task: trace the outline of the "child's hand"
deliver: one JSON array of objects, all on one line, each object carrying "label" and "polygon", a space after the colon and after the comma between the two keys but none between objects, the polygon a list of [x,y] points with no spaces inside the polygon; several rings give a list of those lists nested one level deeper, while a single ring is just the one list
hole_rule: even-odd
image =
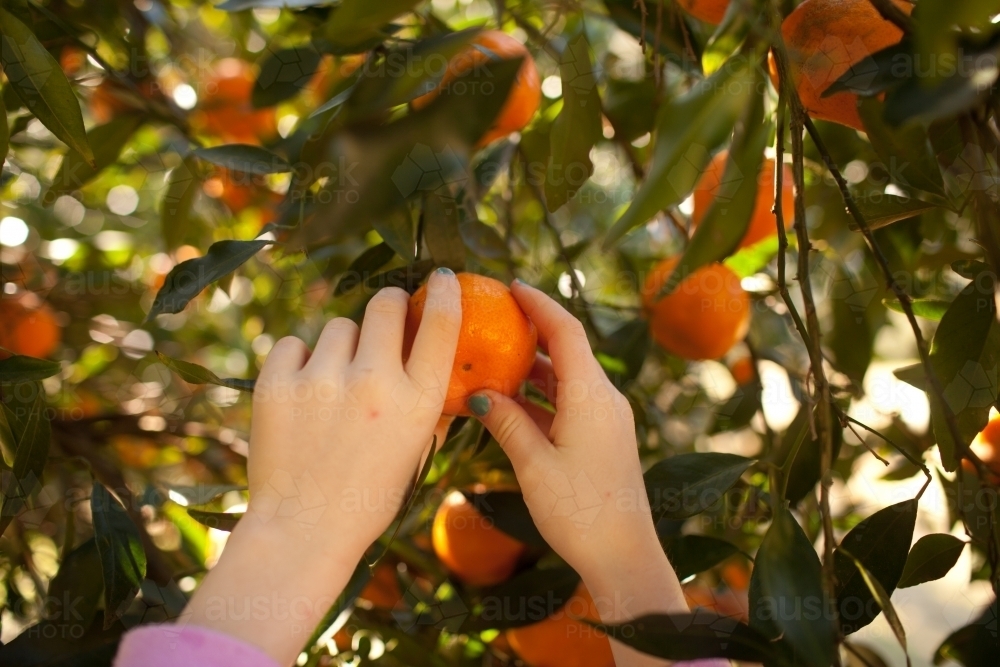
[{"label": "child's hand", "polygon": [[[274,345],[262,369],[255,388],[248,468],[250,491],[249,508],[232,533],[220,561],[198,589],[179,621],[223,632],[260,647],[280,664],[292,664],[305,642],[343,588],[367,548],[386,530],[400,509],[441,416],[461,322],[460,287],[453,273],[445,269],[431,275],[424,314],[408,362],[402,362],[403,332],[409,297],[396,287],[383,290],[370,301],[361,330],[350,320],[336,319],[327,324],[311,356],[303,341],[286,337]],[[447,428],[447,420],[440,420],[438,445]]]},{"label": "child's hand", "polygon": [[[508,453],[532,517],[545,540],[582,576],[605,622],[619,622],[648,612],[687,612],[679,583],[659,543],[646,498],[631,409],[626,399],[610,382],[591,351],[585,331],[579,321],[544,293],[517,281],[511,291],[538,330],[541,345],[547,348],[551,361],[539,355],[531,377],[557,409],[554,415],[532,404],[521,404],[496,392],[486,391],[470,397],[469,406]],[[615,643],[618,664],[659,664],[653,659],[651,663]]]},{"label": "child's hand", "polygon": [[409,297],[401,288],[384,288],[369,301],[361,329],[346,317],[329,321],[311,354],[303,341],[291,336],[278,341],[266,359],[255,389],[248,467],[250,499],[247,517],[261,523],[280,522],[290,529],[321,535],[336,526],[341,548],[348,539],[359,556],[391,523],[403,503],[441,416],[461,323],[460,287],[451,270],[436,271],[429,280],[426,310],[406,365],[402,360],[403,332]]}]

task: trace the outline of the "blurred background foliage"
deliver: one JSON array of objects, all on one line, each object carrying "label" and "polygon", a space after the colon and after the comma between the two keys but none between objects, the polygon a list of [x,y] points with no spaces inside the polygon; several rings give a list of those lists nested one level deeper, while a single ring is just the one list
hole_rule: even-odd
[{"label": "blurred background foliage", "polygon": [[[632,403],[658,530],[693,604],[732,621],[724,631],[774,639],[745,653],[721,652],[770,664],[902,664],[906,641],[895,611],[878,615],[895,588],[937,580],[946,590],[893,598],[911,629],[910,654],[918,665],[933,659],[983,665],[995,647],[1000,435],[981,434],[991,416],[996,423],[1000,323],[997,320],[997,3],[922,0],[915,5],[861,0],[867,20],[898,24],[886,49],[859,43],[820,22],[811,46],[827,63],[795,88],[815,120],[799,145],[795,104],[768,77],[767,47],[796,37],[777,25],[796,3],[733,0],[702,16],[695,1],[6,0],[0,8],[5,118],[0,208],[3,424],[0,590],[3,665],[108,664],[125,628],[175,617],[225,544],[225,533],[243,506],[252,380],[275,340],[291,334],[312,343],[332,316],[360,318],[369,297],[382,285],[414,288],[435,265],[464,269],[510,281],[516,276],[557,297],[585,323],[600,362]],[[556,593],[565,598],[577,585],[536,536],[507,459],[476,422],[457,419],[373,575],[363,566],[305,650],[300,664],[513,665],[518,655],[502,631],[525,620],[499,622],[483,613],[489,590],[504,600]],[[650,269],[664,257],[679,258],[676,281],[720,260],[739,278],[749,300],[749,332],[722,356],[684,359],[652,343],[639,291]],[[463,584],[436,560],[429,525],[449,488],[463,490],[506,533],[528,545],[512,578],[493,590]],[[436,89],[445,65],[484,31],[500,29],[525,45],[537,70],[542,94],[527,126],[482,146],[509,92],[520,84],[521,53],[487,61],[484,85],[440,94],[429,104],[411,102]],[[775,626],[751,614],[765,598],[834,594],[842,602],[840,628],[822,619]],[[770,211],[776,170],[789,188],[797,170],[770,167],[770,177],[755,179],[765,157],[802,165],[800,220],[787,194],[787,250],[780,244]],[[848,94],[861,128],[813,113],[803,86]],[[732,188],[700,213],[692,189],[714,153],[729,148],[714,177]],[[675,628],[649,640],[665,656],[717,654]],[[823,554],[836,589],[822,591],[817,559],[827,522],[841,548]],[[764,240],[742,248],[755,198],[765,198]],[[944,398],[935,393],[905,311],[922,330]],[[806,0],[825,5],[823,17],[856,16],[857,2]],[[84,602],[72,619],[49,603],[64,594]],[[794,318],[815,315],[812,350],[804,344]],[[725,333],[710,315],[695,323],[695,338]],[[947,619],[905,610],[938,603],[953,611]],[[871,610],[848,622],[843,600],[862,600]],[[819,493],[824,451],[831,455],[828,494]],[[791,44],[786,67],[805,67],[796,57],[803,44]],[[902,305],[886,277],[914,300]],[[803,275],[797,248],[811,242]]]}]

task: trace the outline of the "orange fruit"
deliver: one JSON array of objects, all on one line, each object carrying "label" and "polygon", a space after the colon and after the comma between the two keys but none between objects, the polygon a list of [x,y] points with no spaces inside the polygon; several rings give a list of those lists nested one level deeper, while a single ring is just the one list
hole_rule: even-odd
[{"label": "orange fruit", "polygon": [[733,362],[730,367],[731,374],[738,385],[745,385],[751,383],[756,377],[756,372],[752,358],[747,356],[738,359]]},{"label": "orange fruit", "polygon": [[651,334],[654,340],[668,351],[680,357],[693,360],[719,359],[736,343],[744,338],[749,328],[750,312],[749,297],[740,285],[740,280],[730,269],[718,263],[705,266],[684,277],[673,293],[654,302],[656,296],[680,258],[672,257],[662,261],[648,274],[642,289],[643,304],[649,320]]},{"label": "orange fruit", "polygon": [[[134,90],[111,78],[105,78],[91,93],[88,106],[91,115],[97,123],[102,124],[109,122],[119,115],[145,110],[145,102]],[[142,96],[148,100],[160,94],[155,80],[146,80],[136,84]]]},{"label": "orange fruit", "polygon": [[[747,230],[738,247],[743,248],[754,244],[764,239],[777,234],[776,218],[772,211],[775,203],[773,193],[775,163],[773,159],[765,158],[758,177],[758,185],[752,214]],[[700,225],[712,202],[720,195],[729,197],[739,181],[723,182],[728,152],[724,150],[716,154],[698,181],[693,193],[694,204],[692,216],[692,226]],[[783,217],[786,228],[792,227],[794,217],[793,177],[791,168],[787,165],[783,165],[782,206]]]},{"label": "orange fruit", "polygon": [[511,647],[529,667],[614,667],[615,663],[609,640],[606,634],[576,619],[583,618],[596,622],[600,621],[596,606],[585,586],[581,583],[566,605],[542,621],[531,625],[506,630],[507,639]]},{"label": "orange fruit", "polygon": [[[788,51],[792,79],[805,110],[814,118],[835,122],[863,131],[864,127],[857,110],[857,95],[845,91],[823,98],[822,93],[841,76],[864,58],[878,51],[898,43],[902,36],[902,31],[892,23],[884,19],[868,0],[804,0],[784,20],[780,29]],[[893,0],[894,4],[906,14],[910,14],[913,6],[901,0]],[[776,68],[772,58],[771,66],[772,76],[776,81]]]},{"label": "orange fruit", "polygon": [[199,99],[195,112],[191,114],[192,125],[200,131],[214,136],[226,142],[256,144],[274,136],[277,130],[274,107],[255,109],[251,103],[251,95],[255,78],[251,66],[245,62],[231,57],[218,62],[215,69],[201,84],[198,91]]},{"label": "orange fruit", "polygon": [[747,593],[745,591],[738,593],[727,587],[722,587],[718,589],[713,589],[701,583],[695,583],[684,586],[684,594],[686,602],[691,609],[700,608],[708,609],[722,616],[731,617],[746,622],[749,616]]},{"label": "orange fruit", "polygon": [[[989,482],[994,484],[1000,481],[1000,416],[989,421],[984,428],[973,441],[970,446],[971,451],[978,456],[993,474]],[[963,466],[968,472],[976,473],[975,467],[969,460],[963,460]]]},{"label": "orange fruit", "polygon": [[476,93],[483,78],[481,67],[489,62],[508,59],[523,58],[523,62],[505,103],[491,128],[479,140],[476,146],[482,146],[525,127],[538,109],[541,97],[540,79],[534,61],[525,46],[514,38],[500,31],[485,31],[477,35],[470,46],[452,58],[438,87],[412,101],[413,108],[421,109],[434,100],[443,88],[451,88],[455,94]]},{"label": "orange fruit", "polygon": [[[486,388],[510,396],[516,394],[529,372],[534,362],[537,341],[537,331],[504,284],[492,278],[470,273],[459,273],[457,277],[461,288],[462,325],[443,412],[447,415],[470,415],[465,402],[474,393]],[[405,330],[404,353],[408,355],[421,320],[427,293],[426,285],[422,285],[410,298]]]},{"label": "orange fruit", "polygon": [[125,434],[119,434],[110,437],[109,441],[122,463],[130,468],[143,469],[150,468],[157,462],[161,449],[150,439],[135,435]]},{"label": "orange fruit", "polygon": [[513,572],[525,548],[524,544],[495,527],[490,519],[485,518],[459,491],[453,491],[444,500],[435,514],[431,532],[433,549],[438,558],[458,579],[471,586],[490,586],[506,580]]},{"label": "orange fruit", "polygon": [[266,176],[233,171],[219,167],[214,175],[205,181],[202,188],[209,196],[220,199],[235,215],[252,206],[262,209],[262,225],[277,218],[277,209],[283,197],[267,187]]},{"label": "orange fruit", "polygon": [[376,567],[372,576],[359,595],[360,598],[369,602],[375,607],[392,609],[402,599],[402,595],[397,578],[395,567],[387,563],[383,563]]},{"label": "orange fruit", "polygon": [[715,25],[721,23],[729,4],[729,0],[679,0],[678,4],[685,12],[698,19],[707,23]]},{"label": "orange fruit", "polygon": [[[37,297],[31,293],[17,297],[5,295],[0,296],[0,347],[6,348],[10,353],[40,358],[48,357],[56,350],[61,340],[61,329],[54,312],[45,302],[37,302]],[[0,358],[5,358],[9,353],[0,350]]]}]

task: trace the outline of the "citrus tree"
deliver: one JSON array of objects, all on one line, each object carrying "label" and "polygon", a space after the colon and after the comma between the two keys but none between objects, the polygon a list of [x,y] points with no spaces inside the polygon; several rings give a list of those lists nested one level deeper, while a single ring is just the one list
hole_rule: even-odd
[{"label": "citrus tree", "polygon": [[[997,647],[1000,307],[1000,203],[998,199],[998,3],[993,0],[591,0],[583,1],[389,0],[6,0],[0,5],[2,217],[0,598],[4,665],[109,665],[122,632],[139,624],[174,620],[217,556],[245,504],[247,437],[255,374],[275,340],[291,333],[311,343],[332,316],[361,317],[368,299],[384,285],[415,291],[435,266],[533,284],[557,298],[581,320],[602,367],[631,402],[657,534],[685,586],[692,613],[601,627],[586,591],[535,530],[506,456],[478,421],[459,415],[420,472],[398,521],[371,551],[305,647],[298,664],[475,665],[612,665],[607,635],[664,659],[719,657],[771,665],[886,664],[857,633],[881,616],[905,655],[908,635],[892,592],[943,578],[959,562],[994,591],[986,608],[940,633],[937,652],[912,659],[984,666]],[[591,521],[588,479],[553,485],[558,507],[584,527]],[[278,491],[301,522],[324,508],[316,495],[295,486]],[[485,345],[470,358],[484,380],[510,369]],[[846,492],[858,480],[900,482],[866,503]],[[945,516],[945,532],[922,529],[917,518],[929,510]],[[487,308],[480,316],[516,330],[517,315]],[[521,394],[545,409],[546,389],[527,383]]]}]

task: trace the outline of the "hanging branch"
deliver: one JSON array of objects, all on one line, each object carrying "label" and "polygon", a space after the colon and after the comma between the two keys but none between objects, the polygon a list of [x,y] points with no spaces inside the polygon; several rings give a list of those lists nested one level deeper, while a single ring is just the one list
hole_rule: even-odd
[{"label": "hanging branch", "polygon": [[[822,584],[825,593],[832,601],[836,584],[833,525],[830,504],[831,471],[833,460],[833,420],[830,387],[823,364],[820,326],[813,294],[809,268],[809,253],[812,247],[806,226],[804,201],[803,128],[808,118],[791,81],[786,51],[779,29],[775,29],[773,50],[778,69],[780,86],[788,100],[791,111],[790,128],[793,165],[794,224],[798,246],[797,276],[804,306],[807,337],[803,338],[809,352],[811,372],[818,397],[818,424],[814,426],[822,447],[820,462],[820,494],[819,509],[824,538],[824,556],[822,564]],[[781,173],[784,167],[776,161],[776,181],[775,208],[781,210]],[[834,605],[832,609],[834,627],[838,629],[838,645],[842,640],[837,619],[838,611]],[[778,7],[773,4],[772,15],[773,26],[780,28]],[[841,662],[839,651],[834,651],[834,666],[840,667]],[[777,224],[783,236],[783,217],[778,217]]]}]

